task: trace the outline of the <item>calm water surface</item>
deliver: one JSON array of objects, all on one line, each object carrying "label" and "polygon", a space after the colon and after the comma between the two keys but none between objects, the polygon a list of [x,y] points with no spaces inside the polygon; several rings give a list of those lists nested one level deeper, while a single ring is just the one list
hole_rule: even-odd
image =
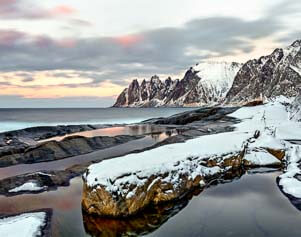
[{"label": "calm water surface", "polygon": [[156,117],[163,117],[186,111],[196,109],[194,108],[84,108],[71,108],[69,109],[64,108],[60,109],[0,109],[0,132],[20,129],[28,127],[52,125],[85,124],[112,124],[135,123],[148,119]]},{"label": "calm water surface", "polygon": [[149,236],[260,236],[284,236],[297,237],[301,236],[301,214],[279,190],[276,184],[276,177],[281,173],[277,171],[272,173],[244,175],[241,179],[225,184],[210,187],[188,201],[177,204],[176,208],[172,206],[163,207],[154,214],[135,218],[129,221],[122,221],[93,218],[82,214],[81,207],[82,182],[80,177],[73,179],[69,187],[58,188],[58,190],[35,195],[23,195],[7,198],[0,195],[0,213],[11,213],[42,208],[54,208],[52,227],[54,236],[119,236],[134,233]]}]

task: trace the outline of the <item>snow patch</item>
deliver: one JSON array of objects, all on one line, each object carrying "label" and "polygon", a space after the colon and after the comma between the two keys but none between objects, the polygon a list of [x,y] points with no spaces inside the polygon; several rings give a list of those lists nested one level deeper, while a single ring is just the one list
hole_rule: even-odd
[{"label": "snow patch", "polygon": [[44,212],[38,212],[34,213],[29,213],[18,215],[19,216],[8,217],[0,219],[0,235],[2,236],[13,237],[31,237],[40,236],[41,234],[41,230],[45,225],[47,214]]},{"label": "snow patch", "polygon": [[45,187],[43,187],[39,186],[36,182],[32,181],[33,182],[28,182],[21,185],[15,188],[8,191],[9,192],[13,193],[17,192],[34,191],[40,191],[45,189]]}]

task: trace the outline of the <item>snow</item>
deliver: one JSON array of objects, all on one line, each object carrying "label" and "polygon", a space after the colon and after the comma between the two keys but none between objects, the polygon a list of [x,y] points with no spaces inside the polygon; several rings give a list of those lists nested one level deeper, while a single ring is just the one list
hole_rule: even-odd
[{"label": "snow", "polygon": [[250,162],[251,164],[256,165],[262,166],[273,165],[279,165],[281,162],[276,158],[272,155],[266,151],[265,150],[261,150],[261,151],[252,152],[247,154],[244,156],[244,160],[246,160]]},{"label": "snow", "polygon": [[40,236],[41,234],[41,228],[45,225],[46,217],[46,213],[44,212],[37,212],[33,213],[27,213],[16,216],[10,217],[8,217],[0,219],[0,236],[15,237],[31,237]]},{"label": "snow", "polygon": [[12,192],[16,192],[33,191],[40,191],[45,189],[45,187],[40,187],[37,183],[33,181],[34,182],[28,182],[21,185],[13,189],[9,190],[9,192],[14,193]]},{"label": "snow", "polygon": [[[195,139],[189,140],[184,143],[174,144],[164,146],[136,154],[130,154],[116,159],[108,160],[95,164],[91,165],[88,170],[88,175],[85,177],[87,181],[88,186],[92,187],[97,185],[110,186],[110,184],[126,174],[128,174],[128,178],[132,184],[132,182],[138,182],[133,176],[150,176],[156,173],[160,173],[161,174],[171,170],[175,167],[182,168],[187,168],[185,163],[188,161],[188,158],[201,159],[213,157],[221,157],[225,155],[235,153],[241,151],[244,141],[251,137],[252,135],[248,133],[232,132],[228,133],[203,136]],[[179,163],[183,166],[184,167],[179,167]]]},{"label": "snow", "polygon": [[206,61],[198,64],[192,69],[199,72],[196,74],[202,79],[199,84],[199,87],[202,87],[208,93],[208,97],[211,96],[215,97],[217,99],[224,98],[231,87],[233,83],[235,77],[237,73],[243,64],[224,62],[214,62]]},{"label": "snow", "polygon": [[281,97],[279,99],[268,103],[264,105],[252,107],[243,107],[229,116],[243,120],[242,122],[234,126],[240,131],[258,130],[262,131],[269,130],[274,130],[276,138],[284,140],[293,139],[300,139],[301,129],[301,123],[297,123],[289,119],[290,115],[288,111],[288,106],[285,104],[293,100],[285,99]]},{"label": "snow", "polygon": [[[226,171],[217,166],[209,168],[202,165],[203,160],[213,159],[219,162],[228,157],[238,155],[242,150],[246,150],[243,159],[254,165],[263,166],[281,164],[279,160],[266,150],[272,149],[285,151],[285,158],[288,164],[287,169],[284,174],[280,176],[280,185],[285,192],[296,197],[301,198],[301,183],[295,176],[301,173],[298,167],[301,161],[300,154],[301,148],[297,145],[290,144],[287,140],[294,139],[300,139],[301,129],[301,123],[291,119],[289,109],[293,100],[283,97],[279,97],[263,105],[252,107],[244,107],[229,115],[242,121],[235,125],[235,130],[231,132],[202,136],[182,143],[166,145],[140,153],[131,154],[114,159],[104,161],[90,166],[84,176],[87,185],[94,189],[100,186],[104,187],[109,192],[114,192],[129,198],[135,195],[135,190],[129,190],[130,183],[137,187],[144,184],[153,174],[157,177],[163,174],[169,173],[169,175],[162,180],[176,185],[180,178],[180,174],[189,174],[192,179],[198,175],[206,176]],[[255,131],[260,131],[259,138],[254,138]],[[154,179],[149,188],[161,178]]]},{"label": "snow", "polygon": [[296,175],[301,175],[301,171],[299,167],[298,167],[301,161],[300,150],[301,152],[301,146],[297,145],[291,145],[290,153],[287,160],[288,164],[286,170],[283,174],[279,176],[280,179],[279,184],[283,189],[284,192],[293,196],[297,198],[301,198],[301,183],[297,178],[296,180]]},{"label": "snow", "polygon": [[280,185],[283,186],[283,190],[284,192],[289,194],[297,198],[301,198],[301,182],[294,178],[284,178],[280,180]]}]

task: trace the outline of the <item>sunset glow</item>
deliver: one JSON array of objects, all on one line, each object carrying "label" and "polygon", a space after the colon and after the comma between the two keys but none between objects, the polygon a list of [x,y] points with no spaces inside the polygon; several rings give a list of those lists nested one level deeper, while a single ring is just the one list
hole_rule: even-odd
[{"label": "sunset glow", "polygon": [[[125,1],[121,0],[107,1],[90,0],[88,4],[80,0],[66,1],[0,0],[0,97],[18,97],[18,101],[28,98],[57,98],[86,98],[94,97],[98,99],[100,106],[111,106],[114,102],[114,98],[135,78],[139,80],[148,79],[157,74],[163,80],[169,76],[173,79],[181,79],[188,67],[204,60],[239,62],[243,63],[250,59],[257,58],[270,53],[275,47],[284,47],[301,37],[298,26],[301,19],[301,2],[293,0],[283,1],[255,0],[250,4],[235,0],[229,0],[226,4],[219,1],[210,1],[188,0],[184,2],[172,0],[161,1],[147,0],[142,1],[138,0]],[[108,97],[113,99],[108,104]]]}]

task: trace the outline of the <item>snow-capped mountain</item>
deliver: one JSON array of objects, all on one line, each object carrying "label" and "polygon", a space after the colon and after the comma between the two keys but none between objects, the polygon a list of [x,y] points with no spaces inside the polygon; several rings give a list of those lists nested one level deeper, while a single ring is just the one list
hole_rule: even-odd
[{"label": "snow-capped mountain", "polygon": [[165,81],[161,81],[158,76],[153,76],[149,81],[143,80],[141,84],[136,80],[133,80],[131,84],[118,97],[114,107],[140,107],[179,106],[196,106],[217,104],[222,102],[232,85],[235,76],[241,67],[243,65],[238,63],[216,62],[201,62],[188,70],[185,74],[182,80],[173,80],[168,77]]},{"label": "snow-capped mountain", "polygon": [[226,103],[233,104],[239,104],[258,99],[270,98],[281,95],[289,97],[293,97],[298,94],[301,83],[301,40],[298,40],[288,47],[283,49],[279,48],[275,49],[273,53],[267,56],[263,56],[258,59],[251,60],[244,64],[235,77],[232,88],[229,91],[226,96]]}]

